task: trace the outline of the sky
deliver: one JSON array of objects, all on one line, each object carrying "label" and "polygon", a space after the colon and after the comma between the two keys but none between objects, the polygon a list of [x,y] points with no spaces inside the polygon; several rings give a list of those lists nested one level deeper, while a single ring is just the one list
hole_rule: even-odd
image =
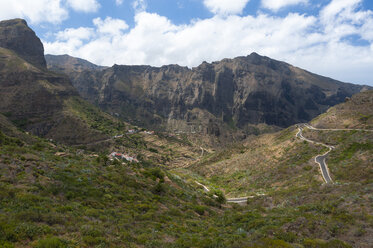
[{"label": "sky", "polygon": [[193,67],[197,66],[204,61],[211,62],[223,59],[249,55],[253,52],[289,63],[312,72],[346,82],[373,85],[373,0],[367,0],[31,0],[0,0],[0,20],[15,18],[24,18],[43,42],[46,54],[67,54],[85,59],[99,65],[111,66],[115,64],[144,64],[156,66],[171,64]]}]

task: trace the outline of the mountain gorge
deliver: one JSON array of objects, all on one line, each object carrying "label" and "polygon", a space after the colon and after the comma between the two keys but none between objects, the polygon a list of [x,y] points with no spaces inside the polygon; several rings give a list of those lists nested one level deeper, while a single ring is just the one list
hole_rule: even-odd
[{"label": "mountain gorge", "polygon": [[[254,53],[249,56],[209,63],[205,62],[199,66],[191,69],[175,65],[171,65],[159,67],[143,66],[125,66],[115,65],[109,68],[86,66],[82,63],[77,70],[64,62],[61,56],[46,55],[48,68],[68,74],[73,84],[83,98],[109,112],[115,113],[123,119],[141,125],[176,132],[211,134],[215,136],[225,136],[237,129],[249,134],[254,130],[249,128],[258,124],[280,127],[286,127],[295,123],[306,122],[323,112],[329,107],[344,101],[348,97],[364,89],[363,86],[344,83],[308,72],[283,62],[277,61]],[[64,54],[66,62],[69,57]]]},{"label": "mountain gorge", "polygon": [[[226,247],[341,248],[370,248],[373,240],[373,170],[373,92],[370,87],[343,83],[302,70],[285,63],[255,54],[211,63],[206,62],[192,69],[175,65],[159,67],[143,66],[125,66],[101,67],[84,60],[66,55],[59,56],[47,55],[44,61],[43,45],[24,20],[17,19],[0,22],[0,247],[12,248],[19,247],[159,247],[180,248],[191,247],[214,248]],[[327,152],[325,164],[333,181],[325,183],[316,157]],[[219,145],[200,142],[212,138],[220,140]],[[306,120],[309,124],[291,125]],[[298,136],[302,126],[303,140]],[[155,132],[144,128],[156,128]],[[237,205],[236,197],[242,198]]]}]

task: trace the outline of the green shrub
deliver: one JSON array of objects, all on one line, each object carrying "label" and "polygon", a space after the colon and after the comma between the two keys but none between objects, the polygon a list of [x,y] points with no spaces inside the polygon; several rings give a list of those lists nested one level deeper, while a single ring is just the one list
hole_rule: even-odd
[{"label": "green shrub", "polygon": [[87,245],[91,246],[95,246],[100,245],[102,246],[106,244],[107,242],[105,238],[101,237],[84,236],[83,239],[83,240]]},{"label": "green shrub", "polygon": [[226,199],[222,191],[218,190],[214,190],[216,191],[213,191],[213,195],[214,195],[218,196],[215,198],[218,203],[222,204],[226,202]]},{"label": "green shrub", "polygon": [[158,150],[153,148],[152,148],[147,149],[151,152],[155,153],[159,153],[159,151]]},{"label": "green shrub", "polygon": [[279,240],[266,238],[258,242],[253,246],[251,247],[256,248],[291,248],[292,246],[288,243],[282,240]]},{"label": "green shrub", "polygon": [[64,242],[60,239],[56,237],[50,237],[43,239],[38,241],[38,242],[35,246],[35,248],[63,248],[68,247],[66,243],[67,242]]},{"label": "green shrub", "polygon": [[35,143],[32,147],[32,149],[36,150],[37,151],[41,151],[46,147],[40,142]]},{"label": "green shrub", "polygon": [[159,195],[165,192],[165,187],[163,183],[159,182],[154,186],[154,188],[152,190],[153,193]]},{"label": "green shrub", "polygon": [[325,240],[315,239],[305,239],[303,242],[304,247],[307,248],[351,248],[351,246],[342,241],[338,240],[324,241]]},{"label": "green shrub", "polygon": [[24,240],[29,239],[33,240],[37,237],[42,235],[48,232],[48,228],[39,226],[32,223],[21,223],[15,230],[15,231],[17,234],[19,240]]},{"label": "green shrub", "polygon": [[162,183],[164,180],[164,174],[160,168],[150,168],[152,169],[148,169],[143,172],[143,174],[147,177],[149,177],[153,179],[154,180],[158,179],[157,178],[161,180]]},{"label": "green shrub", "polygon": [[296,241],[297,239],[297,235],[295,233],[291,232],[279,232],[274,236],[279,239],[287,242],[292,243]]},{"label": "green shrub", "polygon": [[195,212],[199,214],[199,215],[203,215],[205,212],[205,207],[203,206],[197,205],[196,204],[193,208]]},{"label": "green shrub", "polygon": [[0,247],[5,248],[14,248],[14,245],[6,241],[0,241]]}]

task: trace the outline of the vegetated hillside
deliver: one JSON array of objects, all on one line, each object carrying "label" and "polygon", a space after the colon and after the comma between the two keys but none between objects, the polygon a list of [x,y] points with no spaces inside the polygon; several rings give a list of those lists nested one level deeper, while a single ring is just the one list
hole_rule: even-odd
[{"label": "vegetated hillside", "polygon": [[[263,196],[251,200],[247,206],[229,205],[222,204],[225,198],[216,190],[207,195],[195,184],[186,183],[179,177],[154,165],[148,161],[137,163],[125,163],[107,160],[106,154],[98,154],[53,143],[30,135],[31,143],[24,139],[11,137],[0,130],[0,246],[5,247],[300,247],[351,247],[337,238],[351,226],[351,216],[339,210],[338,206],[332,201],[317,203],[309,202],[299,209],[284,204],[284,193],[278,198]],[[367,213],[354,213],[362,219],[354,222],[353,226],[360,225],[367,217]],[[363,238],[369,230],[356,229],[356,235]],[[328,193],[330,189],[323,189],[322,200]],[[301,194],[310,193],[304,187]],[[338,225],[343,225],[343,229],[337,229]],[[333,230],[333,236],[329,235],[329,230]],[[213,197],[213,193],[218,194],[218,198]],[[30,136],[23,132],[21,136]]]},{"label": "vegetated hillside", "polygon": [[248,243],[242,238],[238,241],[233,239],[235,230],[231,229],[218,232],[209,221],[222,213],[219,202],[184,183],[178,178],[150,164],[123,164],[118,161],[109,162],[105,154],[95,154],[68,147],[58,145],[33,137],[36,142],[28,143],[20,139],[9,137],[0,131],[0,247],[136,247],[145,245],[149,247],[181,247],[195,245],[201,247],[205,244],[217,243],[214,237],[219,234],[219,242],[228,246],[232,244],[243,245]]},{"label": "vegetated hillside", "polygon": [[316,127],[325,128],[347,128],[354,129],[358,128],[365,129],[373,129],[373,95],[372,91],[368,91],[363,93],[355,95],[351,98],[346,99],[345,103],[337,105],[334,107],[330,108],[327,112],[312,120],[311,124]]},{"label": "vegetated hillside", "polygon": [[125,66],[115,65],[110,68],[97,70],[82,66],[77,67],[86,69],[76,71],[57,57],[47,56],[47,63],[49,68],[68,73],[70,78],[82,97],[111,113],[117,113],[123,119],[143,125],[161,128],[174,132],[196,133],[227,137],[238,130],[248,134],[255,131],[251,126],[263,123],[273,126],[286,127],[295,123],[308,121],[325,111],[328,107],[344,101],[345,97],[361,91],[365,87],[357,85],[343,83],[302,70],[283,62],[277,61],[254,53],[246,57],[239,57],[211,63],[204,62],[199,66],[192,69],[175,65],[171,65],[159,67],[143,66]]},{"label": "vegetated hillside", "polygon": [[[295,136],[298,130],[295,125],[277,133],[267,134],[250,138],[244,143],[208,156],[186,169],[180,169],[173,171],[185,178],[200,180],[205,184],[215,188],[223,189],[227,196],[250,196],[248,205],[260,204],[269,212],[276,211],[281,216],[287,216],[289,220],[288,226],[298,234],[304,232],[304,223],[313,223],[315,229],[323,230],[318,234],[325,239],[334,237],[347,241],[355,247],[369,247],[372,239],[373,221],[373,209],[371,203],[373,188],[373,176],[372,172],[373,156],[373,132],[369,131],[349,130],[319,130],[305,129],[303,135],[309,139],[336,147],[330,153],[326,159],[334,185],[324,185],[319,166],[315,162],[315,157],[328,151],[322,146],[302,141]],[[331,109],[327,113],[316,118],[310,123],[322,123],[322,128],[347,128],[336,123],[349,123],[349,128],[357,127],[372,130],[368,118],[362,118],[361,114],[368,116],[372,115],[373,91],[369,91],[354,95],[352,99]],[[294,221],[294,214],[300,212],[304,216]],[[344,122],[346,117],[349,122]]]}]

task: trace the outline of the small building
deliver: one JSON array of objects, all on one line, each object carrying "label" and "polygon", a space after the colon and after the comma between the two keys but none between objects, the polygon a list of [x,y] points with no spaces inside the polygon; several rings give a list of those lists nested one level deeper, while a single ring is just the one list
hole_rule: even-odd
[{"label": "small building", "polygon": [[110,160],[115,160],[113,159],[121,160],[125,160],[129,162],[131,162],[138,163],[139,161],[135,158],[131,156],[127,155],[129,154],[125,154],[114,152],[112,152],[109,156]]},{"label": "small building", "polygon": [[154,131],[144,131],[145,134],[152,135],[154,134]]},{"label": "small building", "polygon": [[131,129],[127,131],[127,134],[133,134],[137,133],[137,131],[133,129]]}]

